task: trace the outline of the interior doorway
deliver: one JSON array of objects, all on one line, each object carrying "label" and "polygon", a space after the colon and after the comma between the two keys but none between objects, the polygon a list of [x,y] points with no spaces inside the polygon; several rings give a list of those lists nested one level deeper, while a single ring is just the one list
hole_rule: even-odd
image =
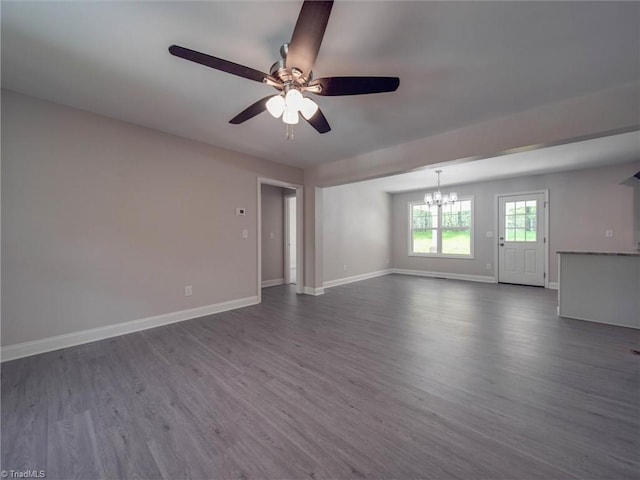
[{"label": "interior doorway", "polygon": [[536,286],[547,286],[547,280],[548,258],[546,233],[547,229],[547,192],[531,192],[498,196],[498,282]]},{"label": "interior doorway", "polygon": [[297,284],[297,237],[296,239],[297,226],[296,199],[295,194],[289,194],[284,196],[284,217],[285,221],[284,250],[285,251],[284,260],[285,284]]},{"label": "interior doorway", "polygon": [[[257,182],[257,292],[260,303],[262,296],[262,288],[289,283],[294,285],[296,293],[304,294],[304,280],[303,263],[304,259],[303,240],[303,186],[266,178],[258,177]],[[273,186],[282,191],[277,209],[281,218],[281,226],[269,219],[267,212],[263,216],[263,201],[267,200],[263,195],[263,186],[271,188],[264,188],[273,192]],[[277,243],[279,252],[283,253],[276,262],[272,262],[276,257],[272,252]],[[277,275],[276,271],[263,273],[263,268],[276,268],[278,264],[281,274]],[[285,220],[288,209],[290,218]],[[268,223],[263,226],[263,221]],[[292,199],[290,204],[288,198]],[[290,208],[295,205],[295,209]]]}]

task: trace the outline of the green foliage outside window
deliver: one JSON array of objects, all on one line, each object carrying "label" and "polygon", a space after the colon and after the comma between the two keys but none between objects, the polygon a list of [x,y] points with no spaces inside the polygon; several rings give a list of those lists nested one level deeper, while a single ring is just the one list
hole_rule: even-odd
[{"label": "green foliage outside window", "polygon": [[471,229],[472,222],[471,199],[463,199],[453,204],[440,207],[416,203],[411,205],[411,253],[417,254],[446,255],[471,255],[471,244],[472,240]]}]

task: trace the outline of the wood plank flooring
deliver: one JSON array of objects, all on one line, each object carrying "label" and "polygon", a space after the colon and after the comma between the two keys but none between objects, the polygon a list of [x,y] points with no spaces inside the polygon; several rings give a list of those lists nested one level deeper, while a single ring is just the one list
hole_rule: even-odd
[{"label": "wood plank flooring", "polygon": [[323,297],[298,296],[288,285],[263,290],[263,304],[2,364],[2,466],[4,470],[46,470],[46,479],[366,479],[640,479],[640,356],[630,353],[639,343],[638,330],[556,318],[556,292],[537,288],[390,275],[327,290]]}]

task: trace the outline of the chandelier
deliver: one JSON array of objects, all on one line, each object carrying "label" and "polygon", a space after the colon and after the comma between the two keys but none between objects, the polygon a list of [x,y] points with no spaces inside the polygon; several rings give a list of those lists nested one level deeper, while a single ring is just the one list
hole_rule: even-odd
[{"label": "chandelier", "polygon": [[457,192],[452,192],[443,195],[440,190],[440,174],[443,170],[436,170],[437,178],[437,184],[438,190],[432,194],[430,193],[425,194],[424,198],[424,202],[429,206],[436,205],[439,207],[443,205],[452,204],[457,200]]}]

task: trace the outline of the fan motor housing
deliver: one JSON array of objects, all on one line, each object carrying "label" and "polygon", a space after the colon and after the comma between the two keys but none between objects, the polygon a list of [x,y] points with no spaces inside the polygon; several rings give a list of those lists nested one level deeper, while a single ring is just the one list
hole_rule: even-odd
[{"label": "fan motor housing", "polygon": [[286,66],[286,61],[289,44],[285,43],[280,48],[280,54],[282,58],[271,66],[270,75],[283,83],[294,82],[301,86],[307,85],[312,78],[312,72],[305,76],[304,77],[302,71],[294,67],[289,70]]}]

